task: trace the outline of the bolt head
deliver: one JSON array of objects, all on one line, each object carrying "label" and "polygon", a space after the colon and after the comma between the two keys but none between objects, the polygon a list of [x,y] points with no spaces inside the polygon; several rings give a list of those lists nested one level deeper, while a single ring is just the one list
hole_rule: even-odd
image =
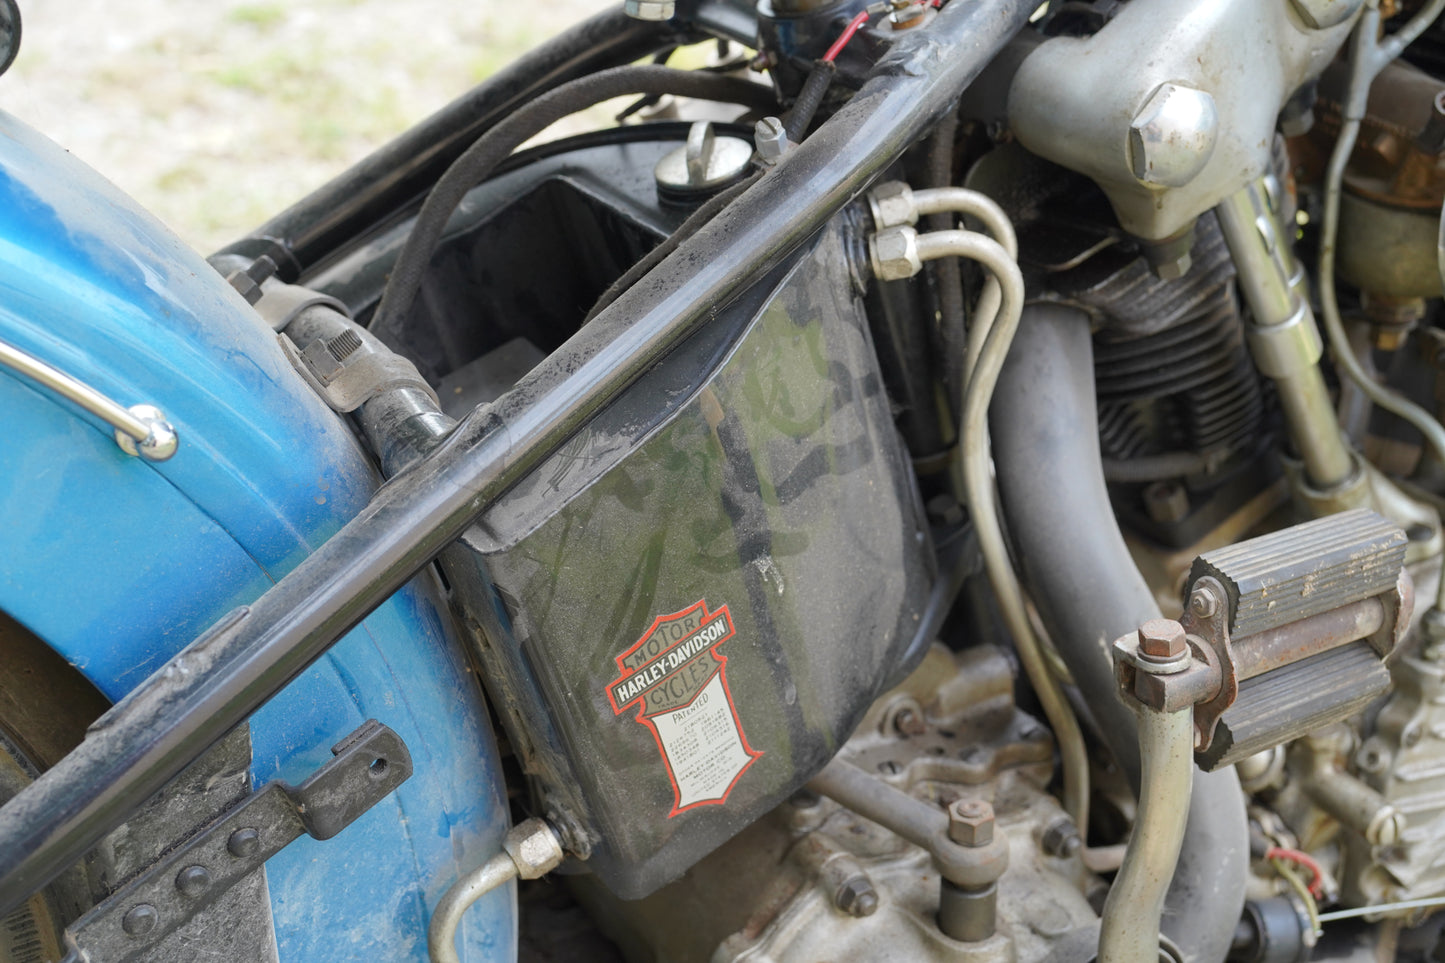
[{"label": "bolt head", "polygon": [[200,896],[210,887],[211,877],[207,869],[199,865],[193,865],[184,868],[178,873],[175,883],[178,890],[186,897],[195,898]]},{"label": "bolt head", "polygon": [[1218,117],[1214,100],[1208,92],[1172,83],[1164,83],[1154,91],[1131,123],[1128,138],[1128,158],[1133,174],[1142,184],[1152,187],[1181,187],[1189,183],[1204,167],[1214,150],[1218,126]]},{"label": "bolt head", "polygon": [[128,935],[135,937],[141,937],[151,932],[159,922],[159,914],[155,907],[149,904],[141,903],[128,910],[122,918],[122,929]]},{"label": "bolt head", "polygon": [[849,915],[860,918],[868,916],[877,910],[879,903],[877,892],[866,877],[858,876],[847,880],[838,890],[835,896],[835,905],[841,910]]},{"label": "bolt head", "polygon": [[911,278],[922,270],[922,262],[918,252],[916,231],[912,227],[901,226],[879,231],[870,238],[870,252],[875,275],[880,280],[887,281]]},{"label": "bolt head", "polygon": [[789,143],[784,125],[778,118],[769,116],[756,122],[754,130],[755,146],[760,157],[765,161],[770,162],[778,160],[787,150]]},{"label": "bolt head", "polygon": [[1082,846],[1082,840],[1072,820],[1066,817],[1061,817],[1048,825],[1040,839],[1041,847],[1047,855],[1062,858],[1072,857]]},{"label": "bolt head", "polygon": [[949,808],[949,837],[954,842],[967,847],[979,847],[987,845],[993,841],[995,820],[992,806],[986,801],[974,799],[961,799],[954,802]]},{"label": "bolt head", "polygon": [[875,227],[880,230],[905,225],[914,225],[917,221],[917,215],[913,199],[913,193],[908,184],[898,181],[889,181],[878,185],[868,195],[869,204]]},{"label": "bolt head", "polygon": [[1181,657],[1188,651],[1186,635],[1182,625],[1176,621],[1167,619],[1151,619],[1144,622],[1138,629],[1138,651],[1142,657],[1153,660],[1172,661]]}]

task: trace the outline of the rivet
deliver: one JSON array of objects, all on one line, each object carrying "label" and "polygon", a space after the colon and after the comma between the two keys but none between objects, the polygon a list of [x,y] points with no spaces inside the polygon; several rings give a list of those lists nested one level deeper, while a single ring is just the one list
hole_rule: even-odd
[{"label": "rivet", "polygon": [[209,887],[211,882],[211,876],[204,866],[192,865],[181,870],[176,877],[176,887],[185,896],[193,898],[201,896]]},{"label": "rivet", "polygon": [[150,904],[141,903],[135,906],[125,913],[122,919],[122,928],[126,934],[135,937],[141,937],[152,931],[158,923],[159,917],[157,910]]},{"label": "rivet", "polygon": [[260,836],[257,830],[250,828],[243,828],[235,831],[228,837],[227,848],[229,853],[234,857],[243,858],[255,855],[260,850]]}]

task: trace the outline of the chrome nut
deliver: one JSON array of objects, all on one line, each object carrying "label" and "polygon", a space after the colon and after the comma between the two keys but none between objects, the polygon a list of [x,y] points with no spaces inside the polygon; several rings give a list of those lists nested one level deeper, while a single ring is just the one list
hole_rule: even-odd
[{"label": "chrome nut", "polygon": [[1290,4],[1307,26],[1316,29],[1325,29],[1339,25],[1352,18],[1364,5],[1364,0],[1291,0]]},{"label": "chrome nut", "polygon": [[922,270],[922,262],[919,256],[916,231],[912,227],[900,226],[878,231],[869,240],[870,256],[875,277],[884,281],[911,278]]},{"label": "chrome nut", "polygon": [[625,13],[635,19],[647,21],[667,21],[673,18],[675,11],[675,0],[625,0]]},{"label": "chrome nut", "polygon": [[917,224],[917,214],[912,190],[906,183],[899,181],[890,181],[877,185],[868,195],[868,201],[876,229],[881,230],[892,227]]},{"label": "chrome nut", "polygon": [[1208,92],[1166,82],[1156,89],[1132,121],[1128,136],[1127,155],[1134,177],[1144,185],[1154,187],[1181,187],[1187,185],[1205,166],[1214,150],[1218,126],[1218,116],[1213,98]]},{"label": "chrome nut", "polygon": [[544,820],[532,818],[510,829],[503,842],[503,848],[515,865],[520,879],[533,879],[541,877],[561,863],[564,853],[557,835]]}]

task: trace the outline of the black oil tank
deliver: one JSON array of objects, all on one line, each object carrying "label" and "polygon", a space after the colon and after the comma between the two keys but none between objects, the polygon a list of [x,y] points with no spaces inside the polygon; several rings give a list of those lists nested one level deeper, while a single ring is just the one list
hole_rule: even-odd
[{"label": "black oil tank", "polygon": [[533,810],[555,821],[572,846],[590,853],[586,865],[621,897],[641,897],[667,882],[785,798],[824,765],[851,732],[914,636],[933,579],[932,556],[909,460],[895,429],[845,248],[849,230],[844,216],[650,371],[506,496],[442,560],[475,643],[487,686],[533,789]]}]

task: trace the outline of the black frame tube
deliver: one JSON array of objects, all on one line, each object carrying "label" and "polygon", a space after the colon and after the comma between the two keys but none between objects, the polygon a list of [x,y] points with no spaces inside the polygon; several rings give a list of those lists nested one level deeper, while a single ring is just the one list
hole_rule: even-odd
[{"label": "black frame tube", "polygon": [[84,854],[194,758],[266,702],[462,533],[476,517],[672,347],[707,323],[715,312],[818,230],[937,122],[996,53],[1025,25],[1036,0],[975,0],[947,5],[929,27],[899,41],[851,101],[747,191],[494,404],[467,417],[443,444],[381,488],[362,512],[250,606],[195,641],[102,718],[82,745],[0,809],[0,913],[7,912]]}]

